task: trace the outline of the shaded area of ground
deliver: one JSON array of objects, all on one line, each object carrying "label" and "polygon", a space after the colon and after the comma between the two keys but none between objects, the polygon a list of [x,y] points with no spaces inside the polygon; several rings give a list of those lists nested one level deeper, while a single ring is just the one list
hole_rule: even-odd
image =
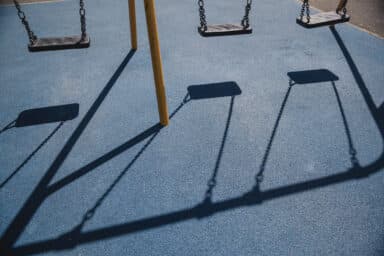
[{"label": "shaded area of ground", "polygon": [[[383,149],[384,127],[384,68],[383,63],[384,41],[347,24],[309,30],[295,24],[295,14],[300,6],[293,0],[282,0],[280,14],[275,16],[276,3],[269,0],[258,0],[251,17],[253,35],[203,39],[196,31],[199,20],[196,2],[173,0],[156,0],[165,78],[171,121],[166,129],[159,126],[145,21],[143,1],[137,1],[139,51],[130,50],[126,0],[115,0],[114,4],[106,4],[106,0],[92,0],[87,5],[87,18],[92,47],[80,50],[29,53],[27,49],[28,38],[12,6],[0,8],[0,90],[0,167],[0,252],[9,255],[101,256],[110,255],[208,255],[212,256],[253,255],[339,255],[381,256],[384,251],[384,154]],[[78,34],[79,22],[75,0],[51,4],[24,5],[37,35],[45,36]],[[240,21],[245,7],[235,1],[207,2],[207,19],[211,23]],[[17,122],[19,113],[29,109],[77,103],[67,119],[41,118],[27,122]],[[45,120],[64,122],[17,127],[17,123],[37,124]]]}]

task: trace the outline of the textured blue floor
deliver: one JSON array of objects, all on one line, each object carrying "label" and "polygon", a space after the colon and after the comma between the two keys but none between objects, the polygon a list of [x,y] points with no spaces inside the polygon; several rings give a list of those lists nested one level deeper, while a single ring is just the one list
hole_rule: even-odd
[{"label": "textured blue floor", "polygon": [[[326,255],[384,256],[384,159],[383,148],[384,126],[384,41],[347,25],[339,25],[334,32],[327,28],[305,30],[294,23],[300,5],[292,0],[280,1],[280,10],[274,1],[260,0],[255,2],[252,14],[253,35],[203,39],[196,32],[198,20],[196,3],[192,1],[156,0],[168,101],[170,112],[178,111],[172,116],[170,126],[159,130],[158,116],[142,0],[137,2],[139,41],[139,51],[130,53],[127,0],[116,0],[110,5],[101,0],[87,1],[87,19],[91,43],[90,49],[29,54],[26,47],[27,39],[13,7],[0,7],[0,129],[16,118],[21,111],[33,108],[72,103],[80,104],[80,114],[76,119],[65,123],[32,157],[27,158],[59,124],[50,124],[10,129],[0,134],[0,228],[2,252],[6,255]],[[77,1],[23,6],[36,33],[41,36],[75,34],[79,31]],[[184,101],[188,86],[235,81],[242,91],[239,96]],[[207,1],[207,16],[212,23],[238,21],[244,9],[235,1]],[[326,69],[338,77],[334,87],[330,82],[289,85],[288,72]],[[204,201],[211,175],[216,176],[216,185],[212,187],[212,199]],[[259,189],[255,189],[255,175],[264,168],[264,179]],[[352,168],[350,150],[356,150],[359,167]],[[7,180],[16,169],[16,175]]]}]

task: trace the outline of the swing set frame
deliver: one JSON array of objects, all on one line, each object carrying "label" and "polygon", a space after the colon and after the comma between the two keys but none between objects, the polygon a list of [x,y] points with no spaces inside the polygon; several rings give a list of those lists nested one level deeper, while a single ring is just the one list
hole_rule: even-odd
[{"label": "swing set frame", "polygon": [[[169,123],[169,118],[164,79],[160,46],[157,24],[155,5],[154,0],[144,0],[145,13],[146,17],[147,25],[147,29],[149,40],[153,72],[156,91],[158,109],[160,120],[160,124],[163,126],[167,126]],[[137,50],[138,48],[137,32],[136,19],[136,15],[135,0],[128,0],[129,12],[130,27],[131,39],[131,46],[133,50]]]}]

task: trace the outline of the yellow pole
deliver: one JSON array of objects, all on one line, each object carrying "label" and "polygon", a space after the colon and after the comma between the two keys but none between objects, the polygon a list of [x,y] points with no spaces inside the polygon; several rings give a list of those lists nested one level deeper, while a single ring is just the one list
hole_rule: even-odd
[{"label": "yellow pole", "polygon": [[157,96],[158,108],[160,118],[160,122],[163,126],[167,126],[169,123],[168,109],[166,100],[166,96],[162,66],[160,48],[158,32],[157,28],[157,24],[154,0],[144,0],[148,34],[150,46],[152,61],[152,66],[153,70]]},{"label": "yellow pole", "polygon": [[132,49],[137,50],[137,35],[136,20],[135,1],[136,0],[128,0],[129,4],[129,15],[130,21],[131,39],[131,45]]}]

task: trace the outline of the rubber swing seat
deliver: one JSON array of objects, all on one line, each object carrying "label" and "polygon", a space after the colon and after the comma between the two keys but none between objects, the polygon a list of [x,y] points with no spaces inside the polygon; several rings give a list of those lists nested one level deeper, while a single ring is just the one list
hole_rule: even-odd
[{"label": "rubber swing seat", "polygon": [[62,50],[68,49],[87,48],[90,46],[90,39],[88,35],[82,40],[81,35],[77,35],[73,36],[61,37],[41,38],[38,38],[33,44],[29,44],[28,47],[29,51],[34,52],[39,51]]},{"label": "rubber swing seat", "polygon": [[207,29],[205,30],[200,27],[198,29],[199,34],[204,37],[221,36],[237,35],[246,34],[251,34],[252,32],[252,28],[250,27],[245,28],[243,25],[239,24],[218,24],[214,25],[207,25]]},{"label": "rubber swing seat", "polygon": [[329,12],[323,12],[311,15],[310,17],[310,21],[308,22],[305,16],[301,19],[299,16],[296,20],[297,23],[302,26],[306,28],[312,28],[326,26],[336,25],[336,24],[348,22],[350,20],[350,16],[337,13],[336,11],[333,11]]}]

